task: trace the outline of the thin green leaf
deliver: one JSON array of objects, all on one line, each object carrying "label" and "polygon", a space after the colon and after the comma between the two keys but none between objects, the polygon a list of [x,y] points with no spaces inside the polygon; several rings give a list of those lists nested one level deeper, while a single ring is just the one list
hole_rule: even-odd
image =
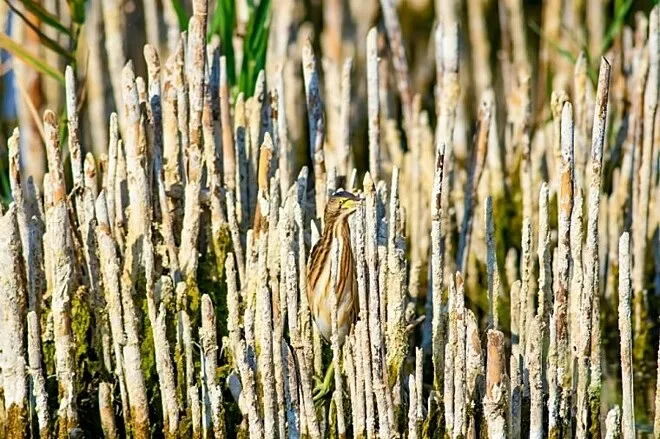
[{"label": "thin green leaf", "polygon": [[182,0],[171,0],[172,4],[178,20],[180,29],[182,32],[187,30],[188,26],[189,19],[187,15],[186,11],[181,1]]},{"label": "thin green leaf", "polygon": [[609,48],[620,31],[625,21],[627,15],[633,3],[633,0],[627,0],[622,4],[617,2],[614,18],[607,31],[600,50],[600,56],[604,55]]},{"label": "thin green leaf", "polygon": [[71,18],[73,22],[81,25],[84,24],[86,16],[85,11],[86,4],[86,0],[67,0],[68,5]]},{"label": "thin green leaf", "polygon": [[59,71],[48,64],[44,61],[26,51],[26,50],[3,33],[0,33],[0,48],[4,49],[24,62],[39,72],[49,76],[61,83],[64,84],[64,77]]},{"label": "thin green leaf", "polygon": [[250,38],[251,39],[251,43],[250,47],[255,50],[262,45],[262,42],[268,38],[268,29],[270,5],[270,0],[262,0],[258,7],[256,9],[253,16],[253,20]]},{"label": "thin green leaf", "polygon": [[214,35],[219,35],[221,44],[221,53],[226,57],[227,70],[229,86],[232,87],[236,84],[236,78],[235,59],[232,41],[235,30],[236,23],[235,8],[234,0],[219,0],[216,6],[212,19],[208,37],[209,39]]},{"label": "thin green leaf", "polygon": [[[69,28],[59,21],[58,17],[48,11],[39,4],[31,0],[21,0],[21,2],[27,11],[33,14],[38,18],[40,22],[54,28],[60,32],[65,34],[71,37],[71,32]],[[5,0],[6,3],[11,6],[10,0]]]},{"label": "thin green leaf", "polygon": [[9,6],[15,14],[19,16],[37,35],[44,46],[51,50],[55,52],[66,59],[66,61],[70,63],[74,60],[74,56],[67,50],[60,45],[54,40],[47,36],[38,26],[33,23],[19,10],[15,6],[10,3],[8,3]]},{"label": "thin green leaf", "polygon": [[539,26],[533,21],[529,21],[528,26],[542,39],[543,39],[549,43],[551,47],[555,50],[561,55],[568,60],[574,65],[577,61],[577,57],[572,53],[568,50],[560,46],[553,40],[543,35]]}]

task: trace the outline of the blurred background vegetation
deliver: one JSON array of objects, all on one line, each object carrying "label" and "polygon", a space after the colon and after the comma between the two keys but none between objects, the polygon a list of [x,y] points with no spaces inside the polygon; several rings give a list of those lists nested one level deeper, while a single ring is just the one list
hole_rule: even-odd
[{"label": "blurred background vegetation", "polygon": [[[7,176],[7,153],[6,142],[14,127],[21,126],[21,140],[28,172],[39,182],[45,168],[44,155],[38,120],[45,109],[51,109],[60,115],[61,122],[66,120],[63,86],[64,82],[63,71],[67,64],[75,69],[79,85],[78,96],[84,122],[81,126],[84,152],[103,153],[107,146],[98,142],[104,136],[94,136],[88,115],[90,97],[88,91],[90,82],[104,95],[102,112],[107,116],[116,109],[112,89],[112,75],[106,51],[89,45],[105,46],[108,30],[104,28],[105,13],[99,0],[1,0],[0,5],[0,153],[0,197],[5,204],[10,201]],[[263,69],[266,61],[271,10],[278,7],[277,0],[246,0],[239,2],[232,0],[210,0],[208,38],[220,37],[222,55],[226,55],[228,73],[234,99],[239,92],[251,97],[258,72]],[[188,0],[111,0],[107,9],[118,7],[123,58],[133,60],[137,75],[146,76],[146,67],[142,54],[142,47],[148,40],[148,29],[153,26],[148,14],[155,14],[156,26],[161,36],[173,31],[185,31],[192,7]],[[429,39],[435,18],[434,5],[431,0],[398,0],[397,7],[414,88],[422,95],[424,109],[433,110],[433,82],[432,43]],[[583,49],[591,62],[590,75],[594,81],[597,61],[613,43],[624,25],[633,23],[637,12],[647,13],[658,0],[592,0],[599,3],[607,20],[606,32],[598,46],[590,45],[584,35],[569,29],[565,29],[573,38],[563,38],[559,41],[548,41],[550,47],[573,64]],[[301,0],[295,2],[293,22],[309,27],[313,34],[320,35],[324,28],[324,4],[335,1]],[[540,44],[543,1],[522,1],[528,27],[527,42],[532,65],[537,65]],[[366,169],[366,109],[355,113],[353,142],[357,169]],[[500,45],[497,1],[481,0],[489,17],[488,30],[492,46],[490,63],[495,66]],[[547,77],[545,86],[537,84],[537,106],[549,99],[551,82]],[[362,41],[366,35],[357,35],[357,29],[347,29],[345,35]],[[375,12],[371,18],[374,24],[382,22],[379,9],[371,7]],[[462,18],[463,28],[467,27],[467,4],[463,2]],[[100,67],[90,72],[91,57],[100,59]],[[236,44],[222,44],[241,40],[242,53],[235,54]],[[585,10],[586,0],[571,2]],[[161,49],[167,53],[166,43],[161,37]],[[66,136],[66,124],[62,124],[62,134]],[[466,96],[476,101],[479,96]],[[462,36],[466,38],[466,30],[462,28]],[[320,45],[318,37],[314,44]]]}]

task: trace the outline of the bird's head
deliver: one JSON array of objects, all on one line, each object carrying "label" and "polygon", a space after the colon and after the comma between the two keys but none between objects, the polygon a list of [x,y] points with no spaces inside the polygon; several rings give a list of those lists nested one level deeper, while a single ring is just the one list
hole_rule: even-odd
[{"label": "bird's head", "polygon": [[328,223],[328,219],[335,219],[347,217],[358,209],[362,201],[361,198],[353,194],[342,190],[338,190],[328,198],[325,211],[326,224]]}]

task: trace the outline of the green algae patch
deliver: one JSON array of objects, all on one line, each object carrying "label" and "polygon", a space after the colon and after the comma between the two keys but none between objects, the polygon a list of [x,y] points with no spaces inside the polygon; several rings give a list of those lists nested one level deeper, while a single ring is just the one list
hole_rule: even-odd
[{"label": "green algae patch", "polygon": [[590,413],[590,428],[589,426],[590,437],[597,438],[601,437],[600,413],[601,411],[601,388],[599,387],[594,389],[590,389],[589,395]]},{"label": "green algae patch", "polygon": [[104,369],[100,355],[101,349],[97,350],[94,345],[95,331],[95,324],[88,297],[89,291],[84,287],[79,287],[71,297],[71,327],[75,352],[75,359],[76,369],[75,373],[76,399],[79,425],[72,425],[68,427],[79,427],[93,437],[100,437],[102,433],[98,401],[98,385],[102,379],[109,379],[108,373]]}]

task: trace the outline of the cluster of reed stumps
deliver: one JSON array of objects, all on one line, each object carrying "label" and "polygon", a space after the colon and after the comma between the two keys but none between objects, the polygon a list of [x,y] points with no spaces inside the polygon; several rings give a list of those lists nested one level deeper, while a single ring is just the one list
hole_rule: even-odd
[{"label": "cluster of reed stumps", "polygon": [[[272,81],[259,76],[254,97],[230,102],[225,62],[216,42],[206,45],[206,3],[198,0],[188,30],[161,71],[159,55],[151,45],[144,48],[148,79],[137,78],[129,61],[121,76],[121,110],[110,118],[108,154],[97,165],[92,155],[82,157],[73,71],[67,69],[68,146],[73,187],[67,194],[56,115],[46,110],[43,120],[48,169],[41,191],[21,174],[18,130],[8,143],[13,202],[0,218],[0,388],[4,397],[0,420],[6,438],[91,436],[89,418],[98,420],[106,437],[149,437],[153,429],[167,437],[347,437],[586,437],[631,438],[651,424],[655,394],[655,436],[660,436],[660,392],[653,391],[654,301],[660,290],[660,112],[658,108],[660,41],[660,6],[628,28],[600,63],[597,81],[591,82],[586,56],[554,72],[573,93],[553,92],[550,121],[532,122],[530,69],[516,32],[522,25],[516,1],[509,5],[513,52],[500,60],[508,99],[497,107],[494,91],[484,87],[473,140],[454,135],[460,91],[457,24],[440,21],[435,32],[436,132],[411,89],[397,16],[390,1],[381,4],[403,115],[400,133],[381,105],[388,95],[374,27],[366,38],[369,171],[359,183],[352,165],[350,128],[351,61],[333,67],[335,86],[324,110],[317,61],[309,41],[301,46],[305,96],[289,96],[308,108],[310,166],[294,174],[295,159],[287,131],[285,72],[277,69]],[[357,261],[359,317],[341,351],[333,336],[332,359],[336,371],[332,403],[317,408],[312,400],[314,378],[325,370],[321,339],[310,318],[306,292],[306,257],[319,232],[325,197],[339,186],[363,194],[366,203],[351,219],[352,248]],[[521,240],[519,256],[503,232]],[[98,372],[90,383],[91,359],[98,361]],[[83,413],[79,407],[92,404],[99,413]],[[92,395],[97,402],[82,401],[81,394]]]}]

